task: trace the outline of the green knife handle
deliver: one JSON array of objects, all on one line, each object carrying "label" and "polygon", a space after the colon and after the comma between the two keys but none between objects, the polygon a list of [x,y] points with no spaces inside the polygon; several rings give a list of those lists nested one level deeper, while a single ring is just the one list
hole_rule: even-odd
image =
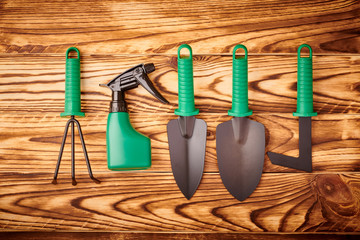
[{"label": "green knife handle", "polygon": [[[192,50],[190,46],[186,44],[182,44],[178,49],[178,100],[179,104],[178,109],[175,110],[175,114],[181,116],[191,116],[199,114],[199,109],[195,109],[194,98],[193,74],[193,69]],[[184,48],[189,49],[189,57],[180,57],[180,51]]]},{"label": "green knife handle", "polygon": [[[306,44],[302,44],[298,49],[298,61],[297,84],[297,111],[293,113],[294,116],[305,117],[309,117],[318,115],[313,110],[313,78],[312,55],[312,50],[310,46]],[[301,49],[306,46],[309,50],[309,57],[301,57]]]},{"label": "green knife handle", "polygon": [[[233,51],[233,65],[232,98],[232,109],[228,111],[228,115],[236,117],[243,117],[248,116],[252,114],[252,110],[248,109],[248,52],[246,46],[239,44],[241,45],[236,45]],[[244,49],[246,55],[242,56],[236,56],[236,52],[239,48]]]},{"label": "green knife handle", "polygon": [[[66,52],[66,68],[65,73],[66,77],[65,82],[65,108],[64,112],[60,114],[61,117],[70,116],[86,116],[81,110],[81,98],[80,75],[80,53],[78,49],[74,47],[70,47]],[[77,58],[69,58],[69,54],[72,50],[77,52]]]}]

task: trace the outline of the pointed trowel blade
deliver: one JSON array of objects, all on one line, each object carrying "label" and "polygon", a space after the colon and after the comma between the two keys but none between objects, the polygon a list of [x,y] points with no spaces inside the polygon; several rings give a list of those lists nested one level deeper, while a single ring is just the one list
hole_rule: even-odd
[{"label": "pointed trowel blade", "polygon": [[168,123],[167,128],[172,171],[176,182],[179,188],[186,198],[189,199],[193,196],[199,184],[203,174],[205,155],[205,151],[207,130],[207,126],[205,120],[197,119],[193,116],[185,117],[180,116],[178,119],[172,120]]},{"label": "pointed trowel blade", "polygon": [[265,151],[265,129],[263,124],[251,120],[245,117],[235,117],[231,120],[223,123],[217,126],[216,135],[216,148],[220,175],[223,182],[228,191],[238,200],[242,201],[249,197],[256,188],[261,178],[263,168]]}]

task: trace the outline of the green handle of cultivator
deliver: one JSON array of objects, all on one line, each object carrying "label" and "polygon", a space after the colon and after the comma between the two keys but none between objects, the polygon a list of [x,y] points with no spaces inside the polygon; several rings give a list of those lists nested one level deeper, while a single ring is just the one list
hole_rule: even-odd
[{"label": "green handle of cultivator", "polygon": [[[85,115],[81,110],[81,100],[80,67],[80,53],[78,49],[74,47],[70,47],[66,52],[66,65],[65,76],[66,74],[65,81],[65,108],[64,112],[60,114],[61,117],[70,116],[79,116],[84,117]],[[77,58],[69,58],[69,54],[72,50],[77,52]]]}]

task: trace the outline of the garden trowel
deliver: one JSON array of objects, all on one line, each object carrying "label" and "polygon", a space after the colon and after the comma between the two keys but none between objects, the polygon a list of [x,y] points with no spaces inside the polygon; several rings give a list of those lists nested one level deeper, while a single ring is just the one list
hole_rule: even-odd
[{"label": "garden trowel", "polygon": [[[260,123],[246,118],[253,113],[248,107],[248,56],[246,47],[243,45],[237,45],[233,51],[233,84],[232,109],[228,111],[228,115],[233,116],[231,120],[218,125],[216,131],[216,148],[220,175],[223,182],[228,191],[237,199],[241,201],[245,200],[256,189],[261,177],[263,168],[265,151],[265,130],[264,125]],[[236,56],[236,51],[240,48],[244,49],[246,56]]]},{"label": "garden trowel", "polygon": [[[192,50],[190,46],[185,43],[178,48],[178,98],[179,104],[178,109],[175,110],[175,114],[179,116],[178,119],[171,120],[168,124],[167,129],[172,171],[176,182],[181,191],[187,199],[191,198],[195,192],[199,184],[203,174],[205,156],[205,152],[207,129],[206,121],[200,119],[196,119],[195,116],[199,113],[199,109],[195,109],[194,100],[193,71]],[[180,52],[184,48],[189,50],[189,57],[181,57]]]},{"label": "garden trowel", "polygon": [[[271,152],[268,152],[268,155],[272,163],[278,165],[305,171],[310,172],[312,171],[312,154],[311,131],[311,116],[317,116],[317,113],[313,111],[313,97],[312,54],[312,50],[310,46],[306,44],[302,44],[298,49],[298,64],[297,87],[297,111],[292,114],[299,117],[299,157],[293,157]],[[309,50],[309,57],[301,57],[301,49],[306,46]]]}]

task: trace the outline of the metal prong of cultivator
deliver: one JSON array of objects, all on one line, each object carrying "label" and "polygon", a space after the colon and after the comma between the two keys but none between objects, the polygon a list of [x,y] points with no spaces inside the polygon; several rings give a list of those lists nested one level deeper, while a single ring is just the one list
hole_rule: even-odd
[{"label": "metal prong of cultivator", "polygon": [[88,156],[86,148],[85,143],[80,124],[75,118],[72,114],[70,119],[67,121],[60,149],[58,160],[55,171],[54,176],[52,183],[57,185],[57,178],[61,161],[63,153],[65,142],[66,142],[67,134],[70,125],[71,123],[71,167],[72,185],[77,185],[77,183],[75,177],[75,128],[74,130],[75,124],[77,125],[80,138],[86,162],[90,178],[96,183],[98,184],[101,182],[93,176]]},{"label": "metal prong of cultivator", "polygon": [[71,117],[72,122],[71,123],[71,168],[72,184],[73,186],[77,185],[77,183],[75,177],[75,138],[74,121],[75,119],[73,115]]},{"label": "metal prong of cultivator", "polygon": [[84,154],[84,155],[86,162],[88,170],[89,175],[92,180],[96,183],[98,184],[101,182],[93,176],[90,163],[89,161],[86,147],[82,132],[80,124],[75,118],[74,121],[76,124],[77,125],[80,138]]},{"label": "metal prong of cultivator", "polygon": [[61,146],[60,149],[57,163],[53,179],[52,183],[55,184],[57,184],[57,178],[61,161],[63,153],[64,147],[66,141],[68,129],[70,124],[72,121],[72,119],[69,119],[66,124],[65,127],[64,133]]}]

